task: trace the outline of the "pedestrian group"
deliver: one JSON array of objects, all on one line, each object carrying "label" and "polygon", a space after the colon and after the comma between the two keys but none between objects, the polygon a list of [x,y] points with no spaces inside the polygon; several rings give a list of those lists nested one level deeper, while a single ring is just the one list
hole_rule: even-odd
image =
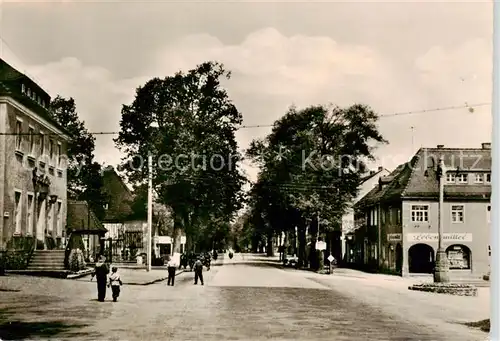
[{"label": "pedestrian group", "polygon": [[106,295],[106,289],[111,287],[113,301],[116,302],[120,294],[120,288],[123,284],[121,277],[118,271],[117,267],[112,267],[111,272],[108,279],[109,269],[106,260],[105,256],[100,256],[91,277],[91,282],[95,276],[97,281],[98,301],[104,303]]}]

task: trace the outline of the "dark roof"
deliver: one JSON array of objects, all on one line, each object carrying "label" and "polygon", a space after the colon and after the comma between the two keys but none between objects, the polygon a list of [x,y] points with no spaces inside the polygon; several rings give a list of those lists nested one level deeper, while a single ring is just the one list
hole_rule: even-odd
[{"label": "dark roof", "polygon": [[44,97],[44,98],[49,106],[51,100],[50,95],[37,84],[27,76],[18,71],[2,59],[0,57],[0,96],[7,96],[12,98],[26,107],[47,121],[52,125],[65,134],[71,137],[71,134],[62,126],[57,123],[48,109],[44,107],[36,101],[21,92],[21,84],[25,83],[39,94]]},{"label": "dark roof", "polygon": [[373,171],[373,173],[371,173],[361,178],[361,182],[362,184],[367,181],[373,178],[378,175],[383,171],[387,169],[383,168],[380,168],[376,171]]},{"label": "dark roof", "polygon": [[70,230],[74,232],[89,233],[106,233],[107,229],[103,225],[98,219],[85,201],[68,200],[67,227]]},{"label": "dark roof", "polygon": [[[410,162],[398,166],[389,176],[380,178],[379,183],[383,187],[376,186],[356,204],[355,208],[374,205],[375,203],[405,198],[409,199],[414,198],[437,198],[439,194],[439,186],[436,175],[438,161],[442,156],[447,171],[474,172],[491,172],[491,149],[435,148],[422,148],[415,155]],[[489,199],[491,192],[491,186],[482,184],[474,185],[446,184],[443,195],[448,199]]]},{"label": "dark roof", "polygon": [[109,222],[118,222],[126,220],[133,212],[132,207],[134,196],[118,173],[111,167],[107,167],[103,173],[103,189],[108,199],[108,208],[105,217],[102,221]]}]

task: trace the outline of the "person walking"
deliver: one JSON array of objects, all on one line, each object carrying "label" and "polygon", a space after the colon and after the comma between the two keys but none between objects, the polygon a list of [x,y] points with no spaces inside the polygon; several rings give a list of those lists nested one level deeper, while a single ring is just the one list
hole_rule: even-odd
[{"label": "person walking", "polygon": [[98,302],[104,302],[106,294],[107,276],[109,273],[109,269],[107,263],[106,265],[106,260],[105,256],[101,255],[97,263],[96,263],[94,271],[92,275],[91,282],[95,276],[97,280]]},{"label": "person walking", "polygon": [[194,284],[197,285],[199,279],[201,283],[201,285],[204,285],[203,276],[203,264],[200,257],[198,257],[198,258],[194,264],[195,280]]},{"label": "person walking", "polygon": [[173,258],[174,257],[169,257],[168,264],[167,262],[168,277],[168,281],[167,285],[172,286],[174,286],[176,271],[177,266],[178,266]]},{"label": "person walking", "polygon": [[117,302],[117,298],[119,297],[120,293],[120,288],[123,284],[121,277],[118,271],[117,267],[112,267],[112,273],[109,277],[109,282],[108,287],[111,287],[113,300],[115,302]]}]

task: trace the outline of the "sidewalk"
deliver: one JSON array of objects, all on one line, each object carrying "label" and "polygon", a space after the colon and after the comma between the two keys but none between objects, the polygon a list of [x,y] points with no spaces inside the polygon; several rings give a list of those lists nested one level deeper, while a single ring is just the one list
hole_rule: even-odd
[{"label": "sidewalk", "polygon": [[347,269],[336,269],[337,273],[330,275],[325,275],[309,272],[301,272],[303,276],[363,301],[367,304],[380,307],[384,311],[406,316],[409,320],[426,324],[437,325],[444,322],[452,325],[457,323],[474,322],[489,318],[490,314],[490,287],[484,287],[478,288],[478,297],[469,297],[423,292],[407,290],[409,285],[425,282],[432,282],[432,279],[424,278],[404,278],[396,276],[377,274],[367,274],[359,271]]},{"label": "sidewalk", "polygon": [[[155,267],[149,272],[144,268],[120,268],[119,266],[119,271],[122,278],[123,283],[127,285],[148,285],[163,281],[168,279],[167,267]],[[77,281],[90,282],[91,278],[91,275],[87,275],[73,280]],[[177,276],[186,270],[176,270],[176,276]]]}]

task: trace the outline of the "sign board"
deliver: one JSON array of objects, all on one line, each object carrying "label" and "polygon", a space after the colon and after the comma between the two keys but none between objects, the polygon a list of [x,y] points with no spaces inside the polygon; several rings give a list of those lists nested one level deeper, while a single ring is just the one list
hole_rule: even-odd
[{"label": "sign board", "polygon": [[327,258],[330,263],[335,259],[331,254],[328,258]]},{"label": "sign board", "polygon": [[186,244],[186,236],[181,236],[180,241],[181,239],[181,244]]},{"label": "sign board", "polygon": [[316,250],[325,250],[326,248],[326,242],[321,241],[317,241],[319,242],[316,242]]},{"label": "sign board", "polygon": [[387,234],[387,241],[392,242],[402,241],[402,234],[400,233],[389,233],[391,234]]},{"label": "sign board", "polygon": [[169,236],[161,236],[157,237],[158,239],[157,244],[171,244],[172,242],[172,238]]},{"label": "sign board", "polygon": [[[407,233],[407,242],[438,242],[439,237],[437,233]],[[472,242],[472,233],[443,233],[443,242],[453,243],[458,242],[458,243],[463,242]]]}]

